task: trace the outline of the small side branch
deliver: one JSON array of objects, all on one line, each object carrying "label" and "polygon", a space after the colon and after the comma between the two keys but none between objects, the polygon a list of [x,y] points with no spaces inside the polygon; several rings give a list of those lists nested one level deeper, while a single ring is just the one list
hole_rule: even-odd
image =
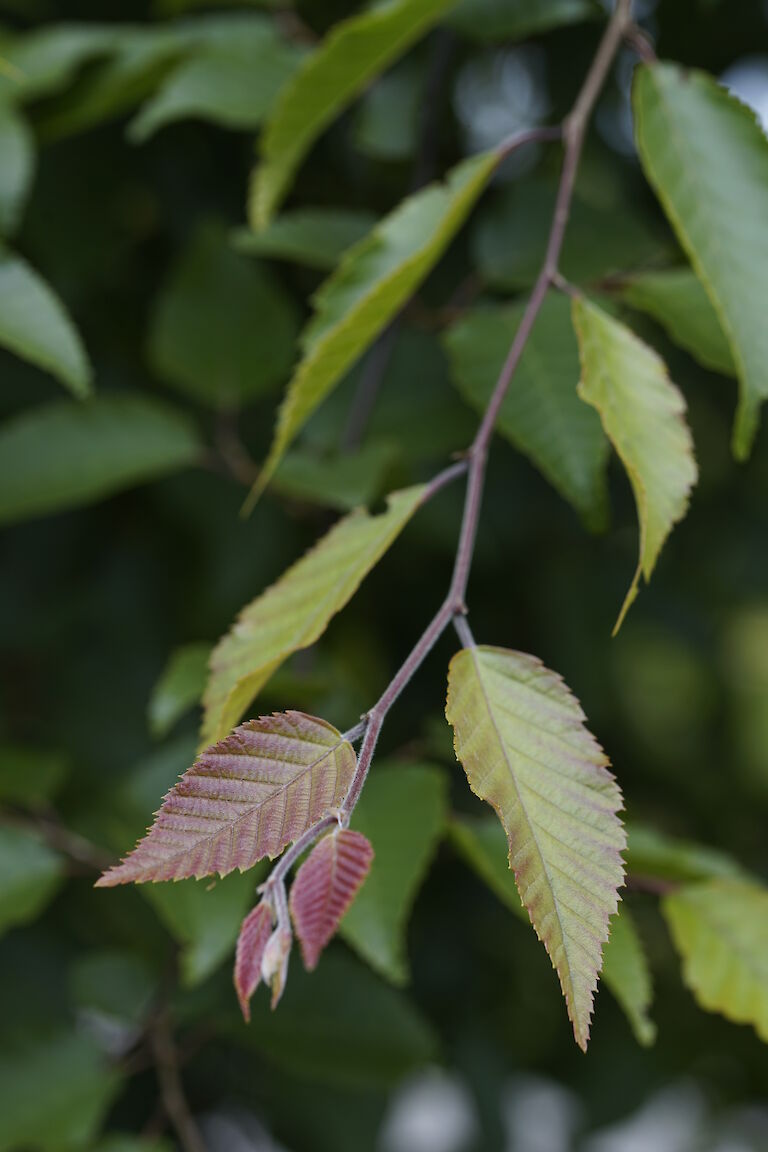
[{"label": "small side branch", "polygon": [[185,1096],[179,1068],[179,1063],[167,1006],[163,1004],[152,1023],[149,1036],[154,1058],[161,1098],[164,1110],[177,1135],[182,1152],[206,1152],[206,1148]]}]

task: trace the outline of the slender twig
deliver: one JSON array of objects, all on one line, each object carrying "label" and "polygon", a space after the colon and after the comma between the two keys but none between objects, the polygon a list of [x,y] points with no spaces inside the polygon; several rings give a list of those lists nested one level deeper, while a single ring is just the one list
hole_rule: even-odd
[{"label": "slender twig", "polygon": [[651,40],[647,33],[640,27],[636,24],[630,22],[627,27],[624,33],[624,38],[625,42],[639,57],[644,63],[655,63],[657,59],[655,49]]},{"label": "slender twig", "polygon": [[178,1054],[176,1049],[167,1006],[163,1004],[157,1013],[150,1027],[149,1036],[152,1048],[162,1103],[167,1116],[176,1133],[182,1152],[206,1152],[205,1146],[186,1099],[180,1074]]},{"label": "slender twig", "polygon": [[474,648],[476,645],[469,623],[464,615],[458,614],[453,616],[453,622],[454,628],[460,641],[465,648]]},{"label": "slender twig", "polygon": [[42,837],[51,848],[65,857],[74,864],[86,869],[101,872],[113,866],[116,861],[111,854],[65,827],[54,813],[37,814],[33,816],[12,812],[0,811],[0,824],[35,833]]}]

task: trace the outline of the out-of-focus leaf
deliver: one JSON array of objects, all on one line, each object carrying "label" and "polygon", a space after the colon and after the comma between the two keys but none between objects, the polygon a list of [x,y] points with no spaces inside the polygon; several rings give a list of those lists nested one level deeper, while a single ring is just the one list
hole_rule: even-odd
[{"label": "out-of-focus leaf", "polygon": [[0,802],[12,803],[33,810],[42,808],[52,800],[67,774],[68,764],[63,756],[55,752],[28,747],[0,744]]},{"label": "out-of-focus leaf", "polygon": [[[46,845],[38,835],[13,827],[0,825],[0,935],[14,925],[29,923],[40,914],[56,893],[64,878],[64,861]],[[0,1148],[3,1141],[0,1135]]]},{"label": "out-of-focus leaf", "polygon": [[373,517],[361,509],[344,518],[311,550],[266,591],[244,608],[230,631],[220,640],[211,658],[211,672],[205,694],[202,739],[206,742],[220,738],[237,722],[275,670],[292,653],[313,644],[324,632],[331,618],[348,602],[366,575],[372,569],[419,507],[425,488],[416,486],[390,495],[386,511]]},{"label": "out-of-focus leaf", "polygon": [[662,908],[678,951],[682,958],[684,979],[700,1006],[707,1010],[720,1013],[733,1022],[751,1024],[761,1039],[768,1044],[768,890],[754,883],[722,879],[681,889],[664,897]]},{"label": "out-of-focus leaf", "polygon": [[745,878],[745,872],[739,864],[726,854],[715,849],[669,835],[646,825],[632,823],[627,826],[628,845],[625,855],[627,872],[630,876],[673,883],[685,883],[718,878]]},{"label": "out-of-focus leaf", "polygon": [[91,389],[91,369],[80,338],[60,300],[40,276],[22,259],[0,248],[0,343],[18,355],[54,375],[78,397],[86,397]]},{"label": "out-of-focus leaf", "polygon": [[425,72],[418,62],[409,59],[379,80],[363,98],[355,124],[354,143],[358,151],[376,160],[387,161],[402,161],[412,156],[417,146],[420,118],[420,110],[424,93]]},{"label": "out-of-focus leaf", "polygon": [[657,1028],[648,1014],[653,997],[652,981],[647,959],[635,925],[625,905],[622,905],[619,912],[612,917],[610,924],[610,935],[603,951],[603,980],[620,1004],[628,1019],[638,1043],[644,1046],[654,1044]]},{"label": "out-of-focus leaf", "polygon": [[[504,290],[522,289],[532,285],[541,267],[552,217],[557,189],[555,181],[535,176],[514,181],[497,194],[481,213],[472,231],[472,242],[477,269],[490,286]],[[665,246],[645,217],[632,210],[630,203],[619,195],[604,203],[577,189],[565,238],[561,263],[563,274],[573,283],[587,283],[646,264],[666,254]]]},{"label": "out-of-focus leaf", "polygon": [[685,399],[668,377],[666,366],[659,356],[627,327],[581,297],[573,300],[573,316],[581,358],[580,397],[598,410],[606,432],[627,471],[634,493],[640,525],[640,560],[615,627],[617,631],[636,596],[641,575],[649,581],[663,545],[673,526],[685,516],[690,492],[697,479],[692,440],[685,416]]},{"label": "out-of-focus leaf", "polygon": [[146,963],[132,952],[115,950],[101,950],[80,955],[70,970],[69,980],[73,1003],[76,1007],[117,1022],[138,1026],[148,1016],[158,989],[158,981]]},{"label": "out-of-focus leaf", "polygon": [[150,830],[123,862],[101,875],[97,887],[228,874],[235,869],[244,872],[265,856],[276,857],[291,841],[341,803],[351,782],[357,760],[352,747],[331,724],[301,712],[284,712],[244,723],[219,743],[205,750],[166,796]]},{"label": "out-of-focus leaf", "polygon": [[217,39],[177,65],[164,80],[156,94],[145,104],[129,126],[129,135],[136,141],[143,141],[163,126],[190,117],[211,121],[222,126],[235,129],[255,129],[269,110],[277,93],[293,72],[302,54],[279,35],[275,21],[254,14],[234,29],[230,40]]},{"label": "out-of-focus leaf", "polygon": [[300,448],[290,452],[284,457],[275,475],[274,486],[277,491],[291,498],[343,511],[347,511],[372,502],[382,494],[385,478],[398,455],[398,448],[392,443],[372,443],[355,451],[324,458]]},{"label": "out-of-focus leaf", "polygon": [[243,918],[249,905],[253,901],[255,887],[262,875],[261,871],[247,874],[234,873],[213,884],[189,879],[172,884],[144,885],[141,890],[181,948],[181,976],[185,985],[193,986],[205,980],[233,951]]},{"label": "out-of-focus leaf", "polygon": [[155,305],[149,339],[149,358],[155,373],[181,391],[215,407],[235,407],[271,390],[286,378],[290,370],[299,323],[292,300],[266,268],[232,251],[222,231],[214,227],[201,229],[178,261]]},{"label": "out-of-focus leaf", "polygon": [[265,129],[261,150],[261,162],[255,172],[250,208],[251,221],[255,228],[265,227],[285,194],[296,170],[317,137],[360,93],[378,75],[422,36],[451,6],[456,0],[389,0],[375,8],[353,16],[335,27],[283,89]]},{"label": "out-of-focus leaf", "polygon": [[470,39],[480,41],[508,41],[525,38],[558,27],[594,18],[603,11],[595,0],[538,0],[533,5],[527,0],[461,0],[455,10],[448,15],[447,22],[463,35]]},{"label": "out-of-focus leaf", "polygon": [[95,502],[114,493],[193,465],[202,449],[195,430],[185,415],[162,402],[140,394],[115,393],[97,396],[80,405],[67,401],[56,402],[30,410],[6,422],[0,429],[0,523],[17,521]]},{"label": "out-of-focus leaf", "polygon": [[321,287],[314,298],[315,314],[301,336],[303,357],[289,385],[278,416],[272,447],[253,494],[261,493],[299,430],[346,372],[379,335],[440,258],[485,187],[500,159],[494,151],[463,161],[450,172],[444,184],[434,184],[404,201],[360,243],[348,251],[331,277]]},{"label": "out-of-focus leaf", "polygon": [[435,1058],[437,1043],[431,1028],[405,997],[378,979],[361,962],[332,949],[315,972],[307,975],[298,964],[294,964],[279,1011],[271,1013],[266,998],[254,1000],[251,1026],[240,1025],[234,1035],[263,1053],[265,1057],[294,1075],[328,1084],[351,1086],[389,1086]]},{"label": "out-of-focus leaf", "polygon": [[207,678],[211,646],[205,643],[191,643],[175,650],[172,654],[153,690],[148,709],[149,728],[155,738],[163,738],[187,711],[201,700]]},{"label": "out-of-focus leaf", "polygon": [[0,55],[6,63],[6,68],[0,71],[0,100],[23,101],[49,95],[66,85],[83,65],[95,57],[108,53],[114,46],[119,34],[117,30],[106,25],[69,23],[41,27],[25,34],[0,36]]},{"label": "out-of-focus leaf", "polygon": [[716,312],[696,274],[688,268],[677,268],[660,271],[639,273],[619,282],[618,291],[620,298],[632,307],[647,313],[662,325],[672,340],[690,353],[706,367],[728,375],[735,375],[736,371],[730,349]]},{"label": "out-of-focus leaf", "polygon": [[[553,485],[573,505],[591,527],[604,527],[607,516],[607,494],[605,476],[609,447],[598,416],[579,400],[577,389],[579,377],[579,354],[566,297],[550,295],[538,316],[502,406],[496,425],[499,431],[536,464]],[[489,307],[474,310],[448,330],[445,343],[452,362],[453,376],[461,393],[476,410],[484,413],[524,311],[522,304],[504,307]]]},{"label": "out-of-focus leaf", "polygon": [[299,868],[290,890],[290,912],[306,969],[311,971],[316,968],[321,953],[336,933],[343,917],[352,904],[369,871],[374,854],[370,841],[360,832],[347,828],[339,828],[326,835],[317,843]]},{"label": "out-of-focus leaf", "polygon": [[3,104],[0,97],[0,235],[8,236],[17,228],[33,176],[35,163],[34,142],[25,119],[9,104]]},{"label": "out-of-focus leaf", "polygon": [[119,1073],[109,1066],[93,1040],[85,1034],[58,1031],[45,1034],[32,1034],[10,1043],[4,1042],[0,1051],[0,1152],[16,1152],[20,1149],[33,1149],[37,1152],[75,1152],[89,1145],[96,1135],[102,1120],[120,1085]]},{"label": "out-of-focus leaf", "polygon": [[498,820],[491,816],[478,818],[461,816],[454,818],[450,825],[450,836],[457,849],[482,880],[506,906],[523,920],[527,922],[529,918],[521,899],[508,858],[508,845],[504,831]]},{"label": "out-of-focus leaf", "polygon": [[494,806],[509,840],[509,860],[523,901],[558,974],[577,1042],[586,1051],[593,1003],[610,916],[615,913],[624,872],[620,853],[625,844],[624,830],[617,815],[622,803],[619,787],[607,768],[607,758],[584,724],[584,713],[562,680],[530,655],[484,646],[460,651],[450,663],[446,715],[454,730],[455,750],[474,792]]},{"label": "out-of-focus leaf", "polygon": [[362,832],[372,843],[375,855],[368,878],[342,921],[340,934],[378,972],[396,984],[404,984],[408,976],[405,942],[407,921],[416,896],[445,826],[447,810],[446,781],[441,770],[425,765],[413,764],[386,768],[380,764],[370,777],[352,818],[352,827]]},{"label": "out-of-focus leaf", "polygon": [[232,243],[238,252],[294,262],[325,271],[335,267],[344,251],[361,240],[375,225],[376,217],[371,213],[361,210],[334,208],[304,208],[286,212],[271,221],[266,228],[257,233],[246,227],[233,232]]},{"label": "out-of-focus leaf", "polygon": [[164,1140],[152,1140],[144,1139],[128,1134],[111,1134],[98,1142],[90,1152],[173,1152],[172,1146]]},{"label": "out-of-focus leaf", "polygon": [[762,794],[768,792],[768,665],[768,604],[754,603],[736,609],[732,614],[724,632],[724,664],[725,682],[730,702],[730,744],[738,749],[747,779]]},{"label": "out-of-focus leaf", "polygon": [[759,423],[759,407],[768,394],[768,328],[765,323],[765,270],[768,254],[765,220],[768,216],[768,142],[755,114],[705,73],[665,63],[639,67],[634,75],[633,104],[638,151],[645,171],[680,241],[715,308],[731,348],[741,387],[733,434],[734,453],[740,460],[747,457]]}]

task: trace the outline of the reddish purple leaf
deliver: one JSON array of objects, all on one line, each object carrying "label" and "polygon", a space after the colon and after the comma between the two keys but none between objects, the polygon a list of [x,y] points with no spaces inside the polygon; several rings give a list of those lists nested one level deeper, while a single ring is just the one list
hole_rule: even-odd
[{"label": "reddish purple leaf", "polygon": [[262,901],[253,909],[243,921],[237,943],[234,976],[234,982],[243,1016],[247,1023],[250,1019],[250,1000],[262,977],[262,961],[266,947],[272,933],[272,910],[266,902]]},{"label": "reddish purple leaf", "polygon": [[299,869],[292,887],[290,897],[290,909],[306,968],[310,971],[316,967],[320,954],[335,933],[343,916],[352,902],[368,873],[374,853],[371,844],[361,833],[347,829],[340,829],[322,839]]},{"label": "reddish purple leaf", "polygon": [[224,740],[205,750],[165,798],[151,829],[122,863],[108,871],[97,882],[97,886],[113,886],[124,883],[198,878],[215,873],[223,876],[236,868],[244,872],[265,856],[274,857],[309,827],[342,803],[357,765],[354,750],[329,723],[300,712],[292,711],[250,721],[239,726]]}]

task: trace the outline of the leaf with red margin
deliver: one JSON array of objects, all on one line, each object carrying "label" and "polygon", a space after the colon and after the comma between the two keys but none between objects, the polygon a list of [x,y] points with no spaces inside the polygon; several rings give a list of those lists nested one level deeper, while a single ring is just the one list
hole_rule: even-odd
[{"label": "leaf with red margin", "polygon": [[234,973],[234,983],[243,1016],[246,1022],[250,1021],[250,999],[261,981],[262,973],[262,960],[269,939],[272,933],[272,910],[265,901],[261,901],[248,915],[243,921],[237,943]]},{"label": "leaf with red margin", "polygon": [[290,893],[290,911],[301,947],[305,968],[310,971],[316,967],[320,954],[335,933],[341,920],[368,874],[374,853],[370,842],[361,833],[347,829],[340,829],[323,838],[316,846],[298,871]]},{"label": "leaf with red margin", "polygon": [[354,749],[333,726],[319,719],[294,710],[243,723],[222,741],[205,750],[165,798],[151,829],[124,861],[101,876],[96,886],[107,887],[125,883],[173,880],[247,870],[266,855],[274,859],[293,840],[340,804],[350,785],[357,764]]}]

